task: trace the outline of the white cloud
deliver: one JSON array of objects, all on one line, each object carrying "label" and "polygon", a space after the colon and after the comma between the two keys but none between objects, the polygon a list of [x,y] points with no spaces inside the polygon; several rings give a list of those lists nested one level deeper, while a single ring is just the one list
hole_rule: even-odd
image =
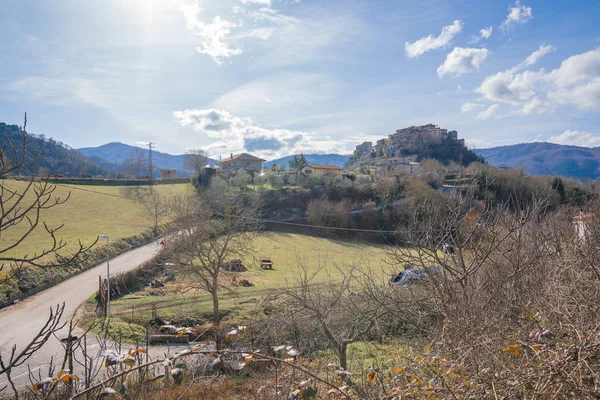
[{"label": "white cloud", "polygon": [[221,154],[235,153],[245,151],[267,158],[275,158],[290,154],[302,152],[315,152],[326,151],[335,147],[334,142],[312,132],[298,131],[278,128],[274,129],[263,128],[250,118],[242,118],[232,115],[227,111],[213,108],[211,109],[189,109],[173,112],[173,115],[182,127],[187,127],[218,141],[205,148],[209,154],[215,156]]},{"label": "white cloud", "polygon": [[493,26],[489,26],[489,27],[481,29],[480,32],[479,36],[474,37],[470,42],[471,43],[477,43],[483,39],[488,39],[491,37],[493,30]]},{"label": "white cloud", "polygon": [[519,114],[523,115],[542,114],[553,108],[552,105],[544,103],[539,98],[535,97],[528,101],[519,112]]},{"label": "white cloud", "polygon": [[262,27],[258,28],[252,29],[239,35],[240,38],[253,38],[263,40],[267,40],[271,38],[273,34],[274,28]]},{"label": "white cloud", "polygon": [[532,8],[526,6],[522,6],[519,0],[517,0],[513,7],[509,7],[509,13],[505,21],[500,25],[500,29],[504,31],[509,29],[517,25],[521,25],[526,23],[533,18]]},{"label": "white cloud", "polygon": [[184,16],[188,30],[194,35],[199,37],[201,41],[200,45],[196,47],[197,51],[201,54],[205,54],[211,57],[216,63],[220,65],[226,62],[233,56],[242,54],[242,50],[233,41],[229,36],[232,28],[236,28],[236,24],[230,22],[223,19],[219,16],[214,17],[212,23],[205,23],[199,18],[202,11],[199,1],[191,4],[183,3],[180,5],[180,9]]},{"label": "white cloud", "polygon": [[458,76],[462,74],[473,72],[478,70],[482,62],[487,58],[490,53],[488,49],[484,48],[480,49],[474,48],[467,48],[455,47],[453,51],[447,55],[445,62],[437,69],[438,76],[441,78],[446,75]]},{"label": "white cloud", "polygon": [[600,109],[600,77],[592,80],[587,83],[569,88],[562,88],[548,92],[549,99],[559,104],[573,104],[582,109],[590,109],[588,110]]},{"label": "white cloud", "polygon": [[198,52],[210,56],[213,60],[219,64],[223,63],[225,59],[229,59],[233,56],[242,54],[242,50],[236,46],[232,47],[227,43],[228,37],[232,28],[237,26],[232,23],[222,19],[218,16],[216,16],[211,24],[205,24],[202,30],[196,33],[198,35],[202,37],[202,44],[196,48]]},{"label": "white cloud", "polygon": [[461,112],[463,113],[467,113],[479,110],[485,107],[484,105],[477,103],[467,102],[461,106]]},{"label": "white cloud", "polygon": [[271,5],[271,0],[241,0],[241,3],[246,4],[257,4],[266,6],[270,7]]},{"label": "white cloud", "polygon": [[448,46],[454,37],[461,32],[463,24],[461,20],[455,20],[452,25],[443,27],[439,36],[435,37],[431,35],[422,38],[413,43],[405,42],[405,50],[409,58],[417,57],[431,50],[442,48]]},{"label": "white cloud", "polygon": [[521,63],[515,69],[521,69],[525,67],[531,66],[537,63],[537,61],[546,55],[555,51],[557,49],[553,46],[549,45],[540,45],[540,47],[530,55]]},{"label": "white cloud", "polygon": [[554,108],[557,105],[573,105],[582,109],[600,109],[600,48],[570,57],[562,62],[559,68],[555,69],[548,73],[543,69],[536,71],[526,70],[518,73],[519,68],[535,63],[542,56],[553,50],[550,46],[541,46],[538,50],[528,57],[525,61],[514,68],[486,77],[479,87],[476,92],[483,95],[485,99],[495,102],[501,102],[522,108],[519,113],[524,114],[541,113]]},{"label": "white cloud", "polygon": [[600,136],[595,135],[590,133],[574,130],[565,130],[562,134],[555,136],[550,137],[548,140],[549,142],[558,144],[588,147],[596,147],[600,146]]},{"label": "white cloud", "polygon": [[[286,29],[302,26],[301,21],[281,13],[272,7],[272,0],[240,0],[244,5],[257,7],[245,7],[235,6],[230,9],[236,17],[236,22],[231,22],[218,15],[214,16],[210,22],[205,22],[202,17],[204,11],[201,6],[203,0],[185,0],[180,5],[180,10],[184,17],[188,31],[195,36],[200,37],[200,44],[197,48],[198,53],[208,55],[219,65],[231,63],[233,57],[245,53],[240,44],[244,39],[258,39],[264,42],[268,42],[274,39],[289,39],[295,35],[285,35]],[[285,43],[286,48],[296,48],[295,43]],[[211,11],[219,11],[219,8],[213,5]],[[320,41],[315,40],[310,44],[314,45]]]},{"label": "white cloud", "polygon": [[539,73],[530,71],[526,71],[522,73],[516,74],[511,69],[485,78],[482,83],[476,91],[484,96],[487,100],[507,103],[515,106],[528,101],[536,94],[535,89],[538,83],[543,80],[543,73]]},{"label": "white cloud", "polygon": [[490,27],[484,28],[481,30],[480,31],[480,37],[483,39],[489,39],[491,36],[493,31],[493,27],[492,26],[488,26]]},{"label": "white cloud", "polygon": [[549,74],[551,78],[558,86],[563,87],[591,80],[600,77],[600,48],[596,48],[596,49],[580,54],[572,56],[561,62],[560,68],[554,70]]},{"label": "white cloud", "polygon": [[497,112],[499,108],[499,104],[493,104],[485,110],[481,112],[477,115],[477,119],[484,120],[486,120],[498,117]]}]

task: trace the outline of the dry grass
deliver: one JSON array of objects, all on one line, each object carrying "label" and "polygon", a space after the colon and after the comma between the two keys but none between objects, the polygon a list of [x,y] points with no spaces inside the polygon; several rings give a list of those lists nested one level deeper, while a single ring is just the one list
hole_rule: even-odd
[{"label": "dry grass", "polygon": [[[70,249],[76,250],[77,241],[81,240],[84,244],[93,242],[98,235],[106,234],[115,239],[128,237],[138,234],[152,226],[152,222],[143,217],[141,205],[132,200],[116,196],[122,196],[123,187],[115,186],[92,186],[64,185],[56,186],[55,196],[66,198],[71,193],[68,202],[42,213],[41,221],[46,222],[49,227],[57,227],[64,224],[57,237],[69,243],[64,253],[68,253]],[[28,254],[33,254],[50,245],[49,238],[41,223],[30,237],[15,250],[5,256],[20,256]],[[167,196],[184,193],[189,190],[193,190],[190,185],[177,184],[179,185],[159,185],[154,187],[162,195]],[[9,241],[13,238],[17,238],[24,230],[24,224],[11,228],[3,232],[3,240]],[[2,184],[10,190],[21,190],[26,186],[26,182],[7,180]]]},{"label": "dry grass", "polygon": [[259,384],[263,382],[257,381],[227,378],[223,378],[215,381],[211,381],[195,384],[189,388],[185,385],[177,386],[170,386],[162,390],[154,390],[143,399],[150,400],[179,399],[225,400],[234,399],[254,399],[258,398],[255,394]]}]

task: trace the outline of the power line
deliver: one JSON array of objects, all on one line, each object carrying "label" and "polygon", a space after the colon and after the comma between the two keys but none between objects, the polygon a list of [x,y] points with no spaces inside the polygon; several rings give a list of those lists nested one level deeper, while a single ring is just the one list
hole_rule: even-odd
[{"label": "power line", "polygon": [[58,186],[64,187],[68,189],[72,189],[103,195],[118,198],[124,199],[132,201],[134,200],[132,199],[124,196],[108,193],[87,189],[75,186],[69,186],[64,184],[56,183],[52,183],[53,185]]},{"label": "power line", "polygon": [[[374,230],[355,228],[349,228],[315,225],[305,224],[283,221],[256,218],[246,217],[249,220],[261,223],[268,223],[292,226],[338,231],[359,232],[367,233],[390,234],[395,234],[404,232],[406,233],[410,232],[415,233],[425,233],[428,231],[402,230]],[[62,184],[55,183],[56,186],[61,186],[66,188],[79,190],[122,199],[133,201],[132,199],[124,196],[86,189],[75,186],[69,186]],[[575,198],[559,202],[559,204],[571,202],[580,198],[588,197],[586,195],[582,195]],[[222,214],[218,213],[214,213],[215,215],[226,216]]]},{"label": "power line", "polygon": [[[353,228],[347,228],[326,226],[305,224],[265,219],[255,218],[247,218],[253,221],[263,223],[271,223],[283,225],[324,229],[343,231],[359,232],[372,233],[397,233],[400,231],[380,230],[373,230]],[[133,201],[133,199],[124,196],[102,192],[78,187],[74,186],[70,186],[63,184],[54,183],[54,185],[64,187],[70,189],[74,189],[86,192],[88,192]],[[215,213],[215,215],[224,216],[223,214]]]},{"label": "power line", "polygon": [[[260,219],[256,219],[257,221],[265,223],[273,223],[277,224],[304,227],[305,227],[334,230],[347,231],[357,232],[376,233],[398,233],[402,231],[395,230],[397,231],[383,230],[373,230],[354,228],[346,228],[338,227],[324,226],[305,224],[296,223],[281,221]],[[415,230],[411,232],[416,232]]]}]

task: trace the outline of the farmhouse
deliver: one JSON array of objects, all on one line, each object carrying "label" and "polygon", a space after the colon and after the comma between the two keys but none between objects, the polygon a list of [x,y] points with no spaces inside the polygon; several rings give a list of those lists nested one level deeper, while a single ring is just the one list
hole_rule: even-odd
[{"label": "farmhouse", "polygon": [[384,159],[377,161],[376,165],[378,174],[392,174],[400,172],[403,172],[410,176],[420,173],[420,163],[416,162],[411,158],[390,158],[388,159]]},{"label": "farmhouse", "polygon": [[219,165],[222,170],[227,171],[225,170],[243,169],[247,171],[254,171],[256,172],[262,170],[262,164],[265,160],[255,156],[245,153],[235,154],[231,154],[229,158],[224,159],[220,161]]},{"label": "farmhouse", "polygon": [[161,168],[159,173],[160,179],[172,179],[177,178],[177,176],[176,169],[171,169],[163,168],[162,170]]},{"label": "farmhouse", "polygon": [[307,174],[317,174],[322,175],[329,174],[340,175],[342,171],[340,167],[333,165],[311,164],[303,169],[303,172]]}]

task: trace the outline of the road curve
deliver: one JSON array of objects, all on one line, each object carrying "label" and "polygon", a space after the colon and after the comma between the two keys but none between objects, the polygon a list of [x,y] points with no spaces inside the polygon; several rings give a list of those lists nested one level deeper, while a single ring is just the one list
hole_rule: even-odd
[{"label": "road curve", "polygon": [[[57,285],[25,299],[18,303],[0,310],[0,352],[5,357],[9,355],[12,346],[17,345],[17,352],[25,347],[44,324],[48,317],[50,307],[65,303],[63,321],[68,321],[79,306],[95,293],[98,287],[98,276],[106,274],[106,262],[62,282]],[[131,270],[153,257],[160,248],[156,241],[152,243],[128,252],[110,260],[110,268],[111,276],[126,271]],[[47,364],[52,356],[62,358],[63,348],[60,342],[53,336],[28,362],[33,368]],[[27,376],[27,367],[24,365],[12,373],[14,377],[21,377],[16,381],[22,381]],[[0,376],[0,389],[5,380],[3,376]]]}]

